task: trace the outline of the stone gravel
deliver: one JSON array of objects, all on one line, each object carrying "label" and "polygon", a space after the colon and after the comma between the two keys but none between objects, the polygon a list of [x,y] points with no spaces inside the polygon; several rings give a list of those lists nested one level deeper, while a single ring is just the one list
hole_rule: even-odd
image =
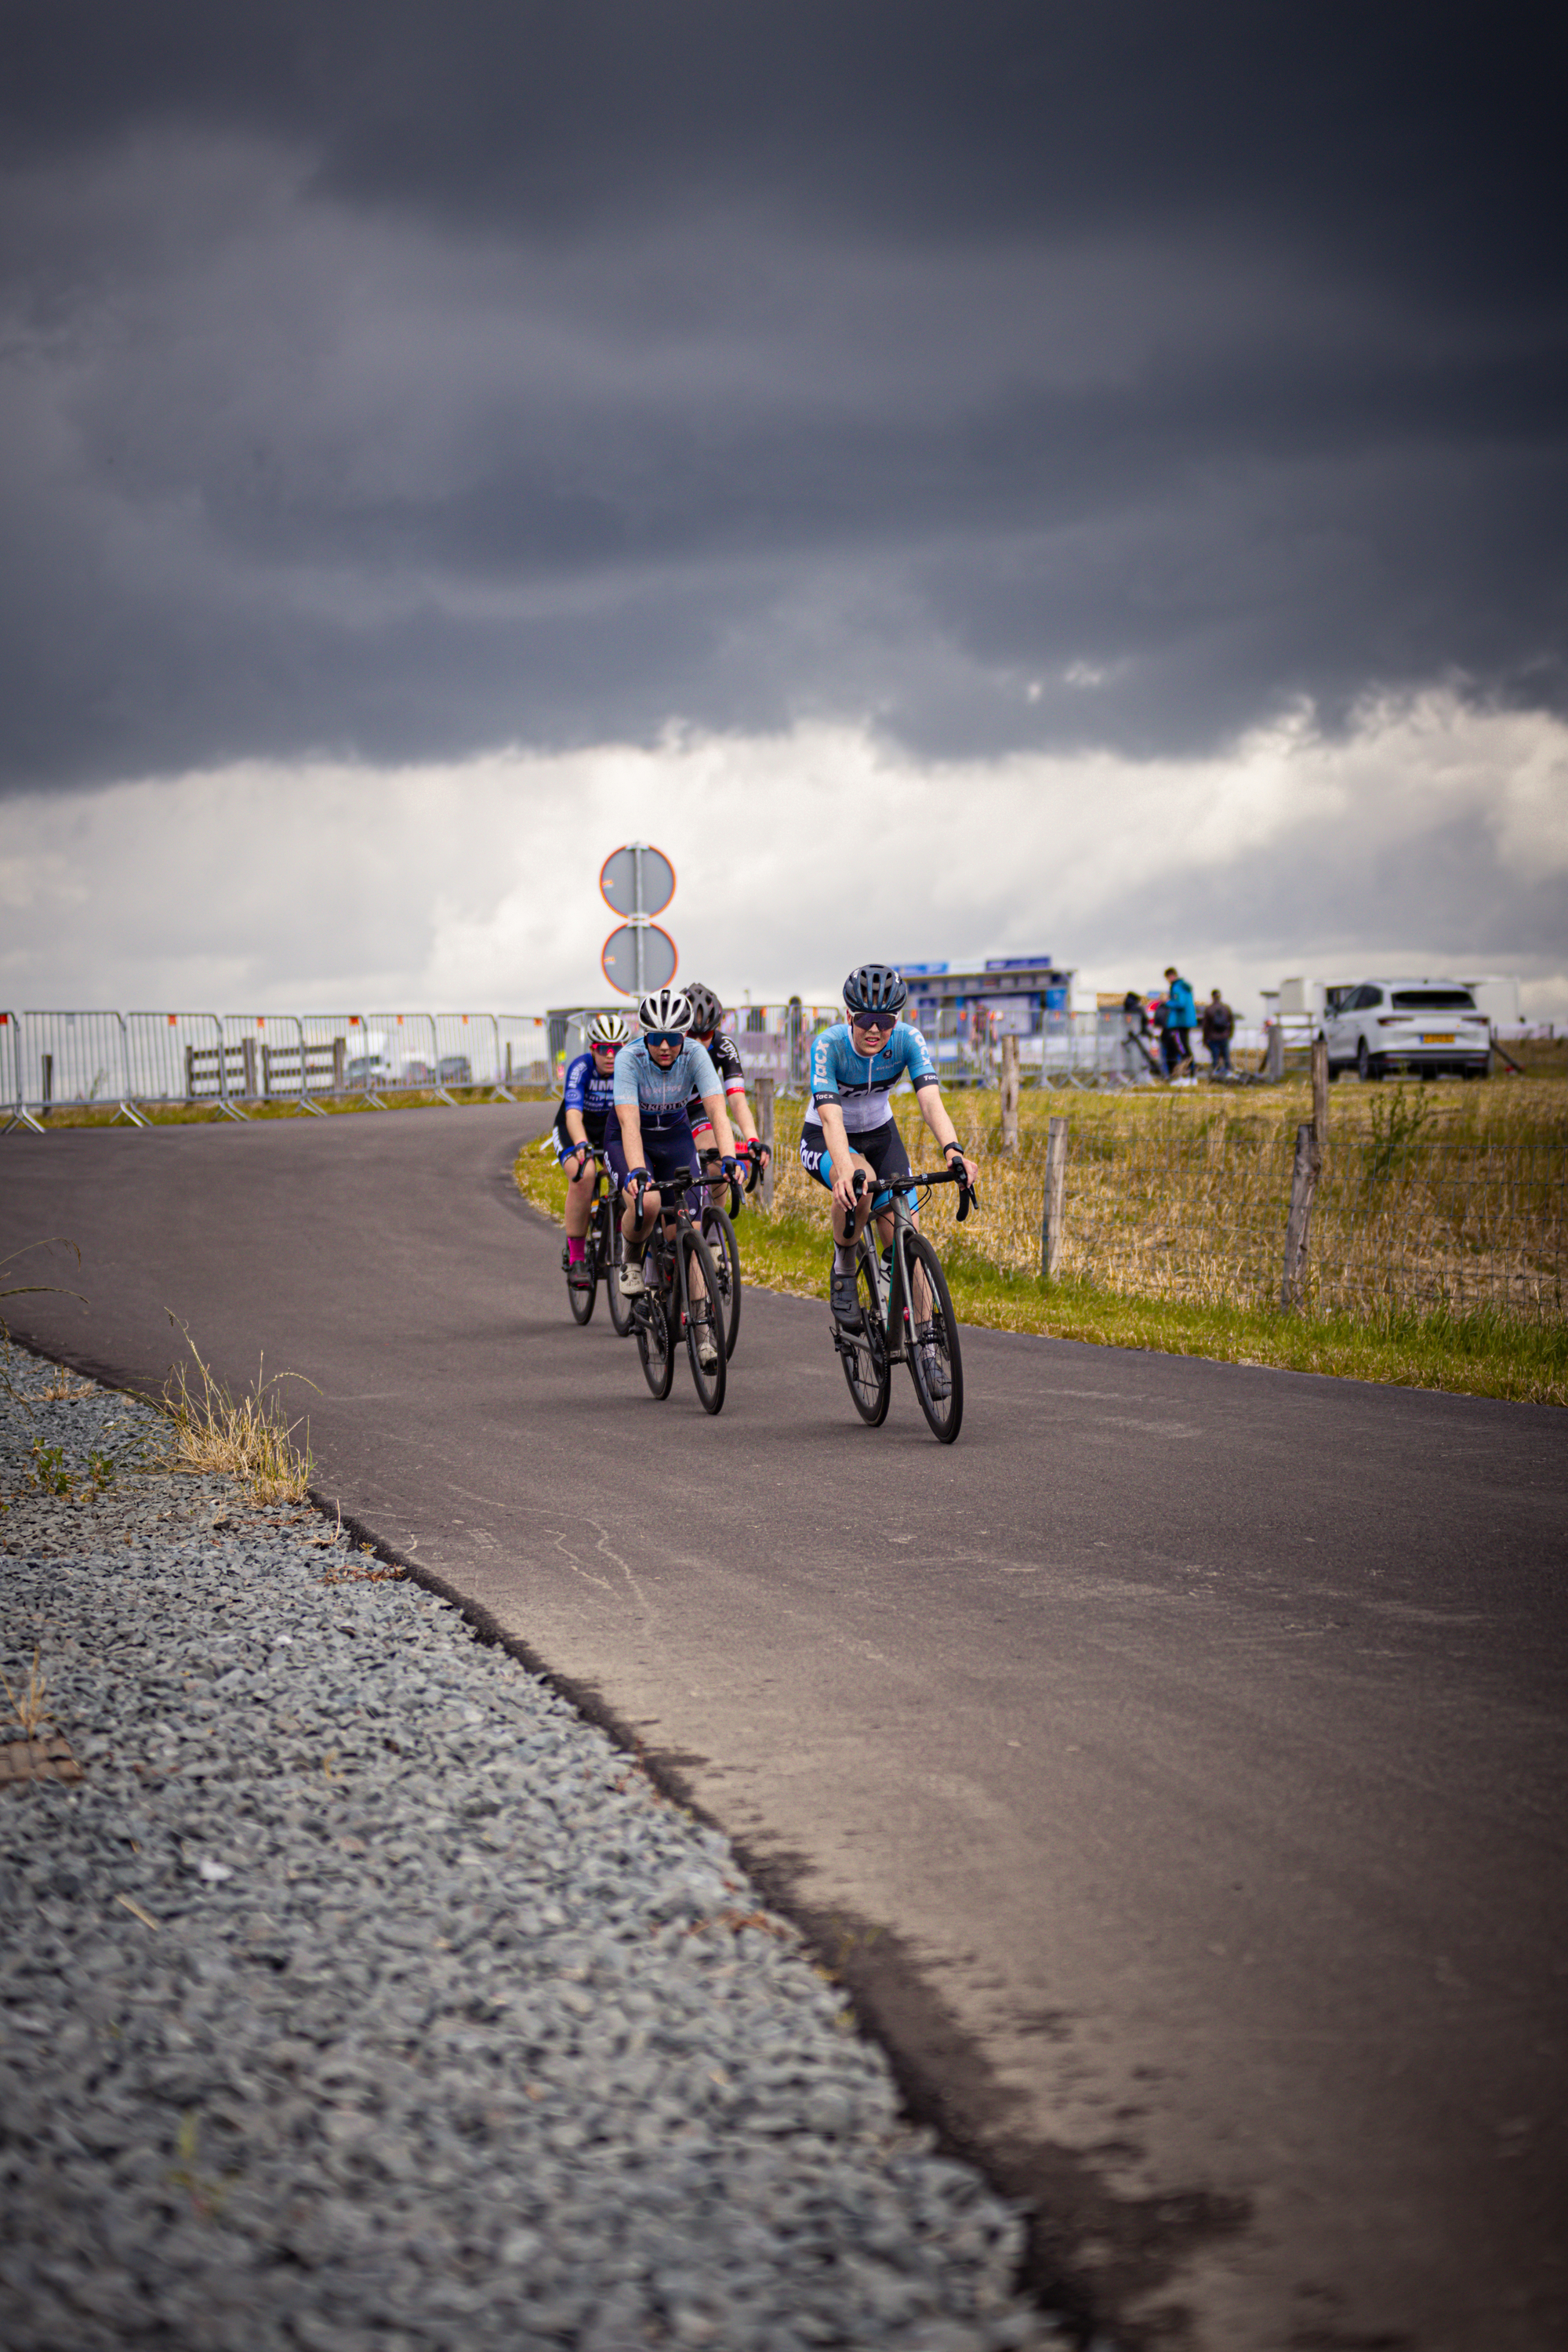
[{"label": "stone gravel", "polygon": [[720,2346],[726,2352],[897,2346],[908,2352],[998,2352],[1067,2340],[1013,2288],[1024,2240],[1019,2214],[902,2118],[889,2071],[786,1921],[769,1914],[722,1839],[668,1802],[621,1750],[437,1598],[382,1567],[310,1509],[257,1508],[233,1482],[163,1469],[156,1414],[10,1349],[0,1370],[0,1660],[19,1699],[37,1650],[51,1716],[86,1772],[79,1786],[37,1780],[0,1797],[0,2339],[10,2352],[117,2352],[129,2346],[353,2352]]}]

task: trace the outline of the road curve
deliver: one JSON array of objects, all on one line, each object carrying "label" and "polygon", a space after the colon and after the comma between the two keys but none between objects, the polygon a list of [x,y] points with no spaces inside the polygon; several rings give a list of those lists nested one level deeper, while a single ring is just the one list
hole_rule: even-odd
[{"label": "road curve", "polygon": [[939,1450],[902,1380],[882,1432],[855,1421],[818,1305],[749,1294],[724,1415],[706,1421],[683,1370],[659,1406],[601,1309],[584,1332],[567,1319],[556,1234],[517,1198],[509,1164],[542,1111],[500,1108],[226,1127],[12,1135],[0,1143],[0,1255],[50,1233],[79,1242],[86,1306],[55,1296],[6,1302],[17,1335],[109,1378],[155,1382],[177,1351],[173,1313],[225,1380],[300,1373],[321,1489],[397,1553],[438,1576],[645,1748],[815,1929],[897,2054],[911,2097],[1037,2209],[1037,2265],[1131,2344],[1217,2352],[1555,2352],[1568,2338],[1568,1418],[1544,1410],[967,1330],[964,1434]]}]

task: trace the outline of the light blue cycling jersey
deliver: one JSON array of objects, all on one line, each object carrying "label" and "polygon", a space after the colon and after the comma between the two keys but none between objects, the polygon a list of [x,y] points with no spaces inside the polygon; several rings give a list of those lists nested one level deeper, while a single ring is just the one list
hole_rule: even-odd
[{"label": "light blue cycling jersey", "polygon": [[938,1083],[938,1072],[921,1033],[914,1025],[900,1021],[879,1051],[869,1056],[856,1050],[848,1023],[841,1023],[818,1034],[813,1042],[811,1087],[813,1112],[822,1100],[838,1101],[847,1134],[860,1134],[886,1123],[891,1117],[888,1097],[892,1087],[906,1074],[916,1089]]},{"label": "light blue cycling jersey", "polygon": [[686,1108],[691,1096],[722,1095],[722,1085],[706,1049],[688,1039],[668,1069],[661,1068],[649,1054],[646,1039],[639,1038],[617,1053],[615,1072],[614,1101],[617,1110],[622,1104],[636,1104],[644,1134],[687,1126]]}]

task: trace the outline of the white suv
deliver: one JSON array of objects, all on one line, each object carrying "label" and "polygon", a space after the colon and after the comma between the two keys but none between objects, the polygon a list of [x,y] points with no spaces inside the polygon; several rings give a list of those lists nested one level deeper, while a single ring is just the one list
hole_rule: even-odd
[{"label": "white suv", "polygon": [[1489,1066],[1490,1032],[1489,1018],[1477,1010],[1471,989],[1457,980],[1427,979],[1381,979],[1327,990],[1321,1034],[1327,1044],[1330,1077],[1354,1067],[1363,1079],[1378,1080],[1395,1066],[1432,1077],[1448,1072],[1467,1077],[1485,1077]]}]

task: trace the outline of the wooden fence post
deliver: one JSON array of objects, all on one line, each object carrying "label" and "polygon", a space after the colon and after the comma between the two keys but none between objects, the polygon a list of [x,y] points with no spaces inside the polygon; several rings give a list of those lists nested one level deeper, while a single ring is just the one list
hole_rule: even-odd
[{"label": "wooden fence post", "polygon": [[1288,1312],[1301,1305],[1309,1251],[1310,1213],[1322,1157],[1320,1145],[1310,1122],[1298,1127],[1285,1251],[1280,1307]]},{"label": "wooden fence post", "polygon": [[1048,1122],[1041,1232],[1041,1274],[1048,1279],[1056,1274],[1061,1251],[1065,1212],[1065,1183],[1068,1120],[1064,1117],[1054,1117]]},{"label": "wooden fence post", "polygon": [[770,1156],[760,1182],[759,1191],[763,1206],[771,1213],[773,1200],[774,1172],[772,1157],[774,1147],[774,1107],[775,1083],[773,1076],[763,1074],[754,1080],[756,1118],[759,1138],[766,1147]]},{"label": "wooden fence post", "polygon": [[1267,1025],[1263,1073],[1265,1078],[1274,1081],[1282,1080],[1284,1073],[1284,1033],[1277,1018]]},{"label": "wooden fence post", "polygon": [[1329,1120],[1329,1068],[1326,1039],[1321,1035],[1314,1038],[1311,1053],[1311,1072],[1313,1100],[1313,1125],[1320,1149],[1327,1142]]},{"label": "wooden fence post", "polygon": [[1000,1102],[1002,1150],[1016,1153],[1018,1146],[1019,1070],[1018,1043],[1016,1034],[1003,1036],[1001,1043]]}]

